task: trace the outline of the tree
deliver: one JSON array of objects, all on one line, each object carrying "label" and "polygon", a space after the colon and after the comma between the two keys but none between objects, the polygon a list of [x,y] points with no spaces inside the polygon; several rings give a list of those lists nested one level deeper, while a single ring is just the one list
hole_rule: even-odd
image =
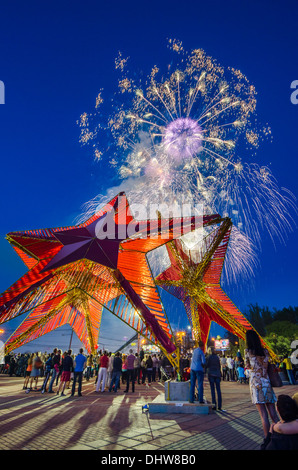
[{"label": "tree", "polygon": [[287,355],[291,352],[291,341],[283,336],[278,335],[275,333],[271,333],[271,334],[265,337],[265,340],[275,353],[279,356],[283,357]]},{"label": "tree", "polygon": [[233,357],[237,355],[238,349],[240,349],[239,338],[231,332],[227,331],[224,338],[229,339],[229,355],[230,353]]},{"label": "tree", "polygon": [[[288,337],[297,338],[298,311],[298,307],[286,307],[280,310],[274,309],[271,312],[268,307],[261,307],[257,304],[248,304],[248,310],[245,314],[247,318],[258,333],[262,336],[268,335],[272,332]],[[289,333],[292,328],[292,335]]]},{"label": "tree", "polygon": [[254,304],[249,304],[248,309],[248,313],[247,311],[246,316],[249,321],[259,334],[259,335],[263,336],[267,333],[266,332],[264,321],[262,317],[262,313],[263,309],[258,304],[252,305]]},{"label": "tree", "polygon": [[271,324],[274,318],[272,313],[269,309],[267,305],[266,307],[262,307],[261,312],[261,314],[264,326]]},{"label": "tree", "polygon": [[293,324],[289,321],[275,321],[268,325],[266,329],[268,335],[274,333],[279,336],[283,336],[291,341],[298,338],[298,325]]},{"label": "tree", "polygon": [[290,306],[286,307],[281,310],[276,310],[275,308],[273,316],[274,321],[287,321],[292,323],[296,325],[298,324],[298,307],[294,307]]}]

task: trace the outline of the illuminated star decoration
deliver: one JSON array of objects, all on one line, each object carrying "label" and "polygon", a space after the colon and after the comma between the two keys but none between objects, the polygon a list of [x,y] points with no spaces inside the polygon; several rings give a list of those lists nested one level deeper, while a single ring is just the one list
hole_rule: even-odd
[{"label": "illuminated star decoration", "polygon": [[[133,219],[125,194],[120,193],[85,222],[77,226],[51,229],[43,229],[11,233],[6,237],[30,270],[0,296],[0,324],[25,313],[29,314],[5,345],[8,352],[67,323],[71,326],[88,351],[95,353],[103,308],[108,310],[149,340],[158,344],[165,353],[170,355],[176,350],[171,329],[166,316],[145,254],[180,236],[199,227],[197,217],[162,219],[140,221]],[[207,225],[219,216],[205,216],[199,219],[200,225]]]},{"label": "illuminated star decoration", "polygon": [[[183,301],[192,330],[195,341],[203,341],[206,349],[211,323],[213,321],[240,338],[245,339],[246,331],[253,328],[252,326],[228,297],[221,287],[220,282],[225,257],[228,246],[232,225],[230,218],[224,218],[218,227],[203,239],[198,250],[187,250],[181,240],[174,240],[167,245],[171,266],[156,277],[156,284],[179,299]],[[261,337],[262,344],[269,350],[271,356],[275,357],[274,353]]]}]

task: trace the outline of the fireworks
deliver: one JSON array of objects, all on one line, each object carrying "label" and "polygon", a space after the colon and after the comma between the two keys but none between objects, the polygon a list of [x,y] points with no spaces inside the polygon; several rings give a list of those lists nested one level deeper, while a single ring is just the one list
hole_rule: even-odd
[{"label": "fireworks", "polygon": [[195,120],[188,118],[178,118],[171,122],[165,127],[162,144],[167,154],[174,159],[181,160],[194,157],[200,151],[203,136],[201,128]]},{"label": "fireworks", "polygon": [[[272,238],[283,238],[292,223],[291,211],[295,208],[295,200],[292,194],[279,188],[269,169],[257,164],[253,160],[262,141],[271,137],[270,127],[259,124],[256,113],[256,90],[243,73],[233,68],[224,68],[200,49],[187,52],[178,40],[169,40],[169,50],[175,57],[163,73],[155,65],[145,80],[128,77],[128,61],[119,54],[115,62],[116,68],[121,74],[118,84],[118,91],[113,99],[112,110],[103,125],[100,110],[102,99],[101,91],[96,101],[96,112],[88,115],[84,113],[80,119],[81,141],[92,145],[97,159],[109,158],[131,203],[165,203],[171,206],[187,202],[203,205],[205,213],[217,213],[231,218],[234,226],[234,233],[231,238],[230,259],[237,260],[238,271],[252,272],[256,261],[255,248],[260,245],[262,230],[267,231]],[[105,136],[109,130],[114,141],[108,151],[100,137],[101,129]]]}]

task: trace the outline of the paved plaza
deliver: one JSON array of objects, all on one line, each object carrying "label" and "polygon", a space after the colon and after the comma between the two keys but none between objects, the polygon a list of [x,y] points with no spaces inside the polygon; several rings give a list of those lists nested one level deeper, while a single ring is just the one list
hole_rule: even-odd
[{"label": "paved plaza", "polygon": [[[95,393],[94,380],[83,383],[83,397],[70,397],[70,390],[66,391],[67,395],[63,397],[52,394],[36,392],[24,393],[22,378],[0,375],[0,450],[97,450],[116,451],[121,450],[172,451],[223,450],[258,450],[263,438],[263,434],[260,419],[255,407],[251,403],[248,385],[234,382],[221,382],[222,388],[224,412],[212,412],[206,415],[180,414],[154,414],[142,411],[143,406],[150,403],[160,395],[164,398],[164,386],[157,382],[150,386],[136,385],[136,392],[125,394],[123,384],[119,393]],[[298,391],[298,386],[285,385],[275,390],[277,395],[284,393],[291,396]],[[209,403],[211,398],[209,384],[205,379],[205,395]]]}]

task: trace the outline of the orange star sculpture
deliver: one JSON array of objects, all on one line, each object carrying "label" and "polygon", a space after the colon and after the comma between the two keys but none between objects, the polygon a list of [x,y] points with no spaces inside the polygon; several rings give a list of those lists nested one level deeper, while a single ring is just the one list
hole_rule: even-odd
[{"label": "orange star sculpture", "polygon": [[[216,228],[204,238],[196,250],[187,250],[180,239],[174,240],[167,244],[167,249],[171,263],[169,268],[156,277],[156,284],[182,301],[184,304],[189,321],[192,327],[193,337],[196,342],[202,340],[206,348],[211,322],[213,321],[240,338],[245,339],[246,331],[253,328],[249,322],[232,302],[222,288],[220,282],[223,267],[232,227],[230,218],[224,218]],[[268,350],[273,358],[277,357],[261,337],[262,343]]]},{"label": "orange star sculpture", "polygon": [[132,216],[125,193],[120,193],[85,222],[76,226],[50,229],[42,229],[8,233],[7,239],[30,270],[0,296],[0,324],[27,312],[25,319],[5,344],[8,352],[53,330],[67,323],[71,326],[90,354],[94,353],[99,332],[103,308],[108,310],[150,341],[156,343],[170,358],[177,357],[177,347],[146,257],[147,253],[203,225],[208,225],[219,219],[218,215],[195,217],[174,218],[139,221]]}]

